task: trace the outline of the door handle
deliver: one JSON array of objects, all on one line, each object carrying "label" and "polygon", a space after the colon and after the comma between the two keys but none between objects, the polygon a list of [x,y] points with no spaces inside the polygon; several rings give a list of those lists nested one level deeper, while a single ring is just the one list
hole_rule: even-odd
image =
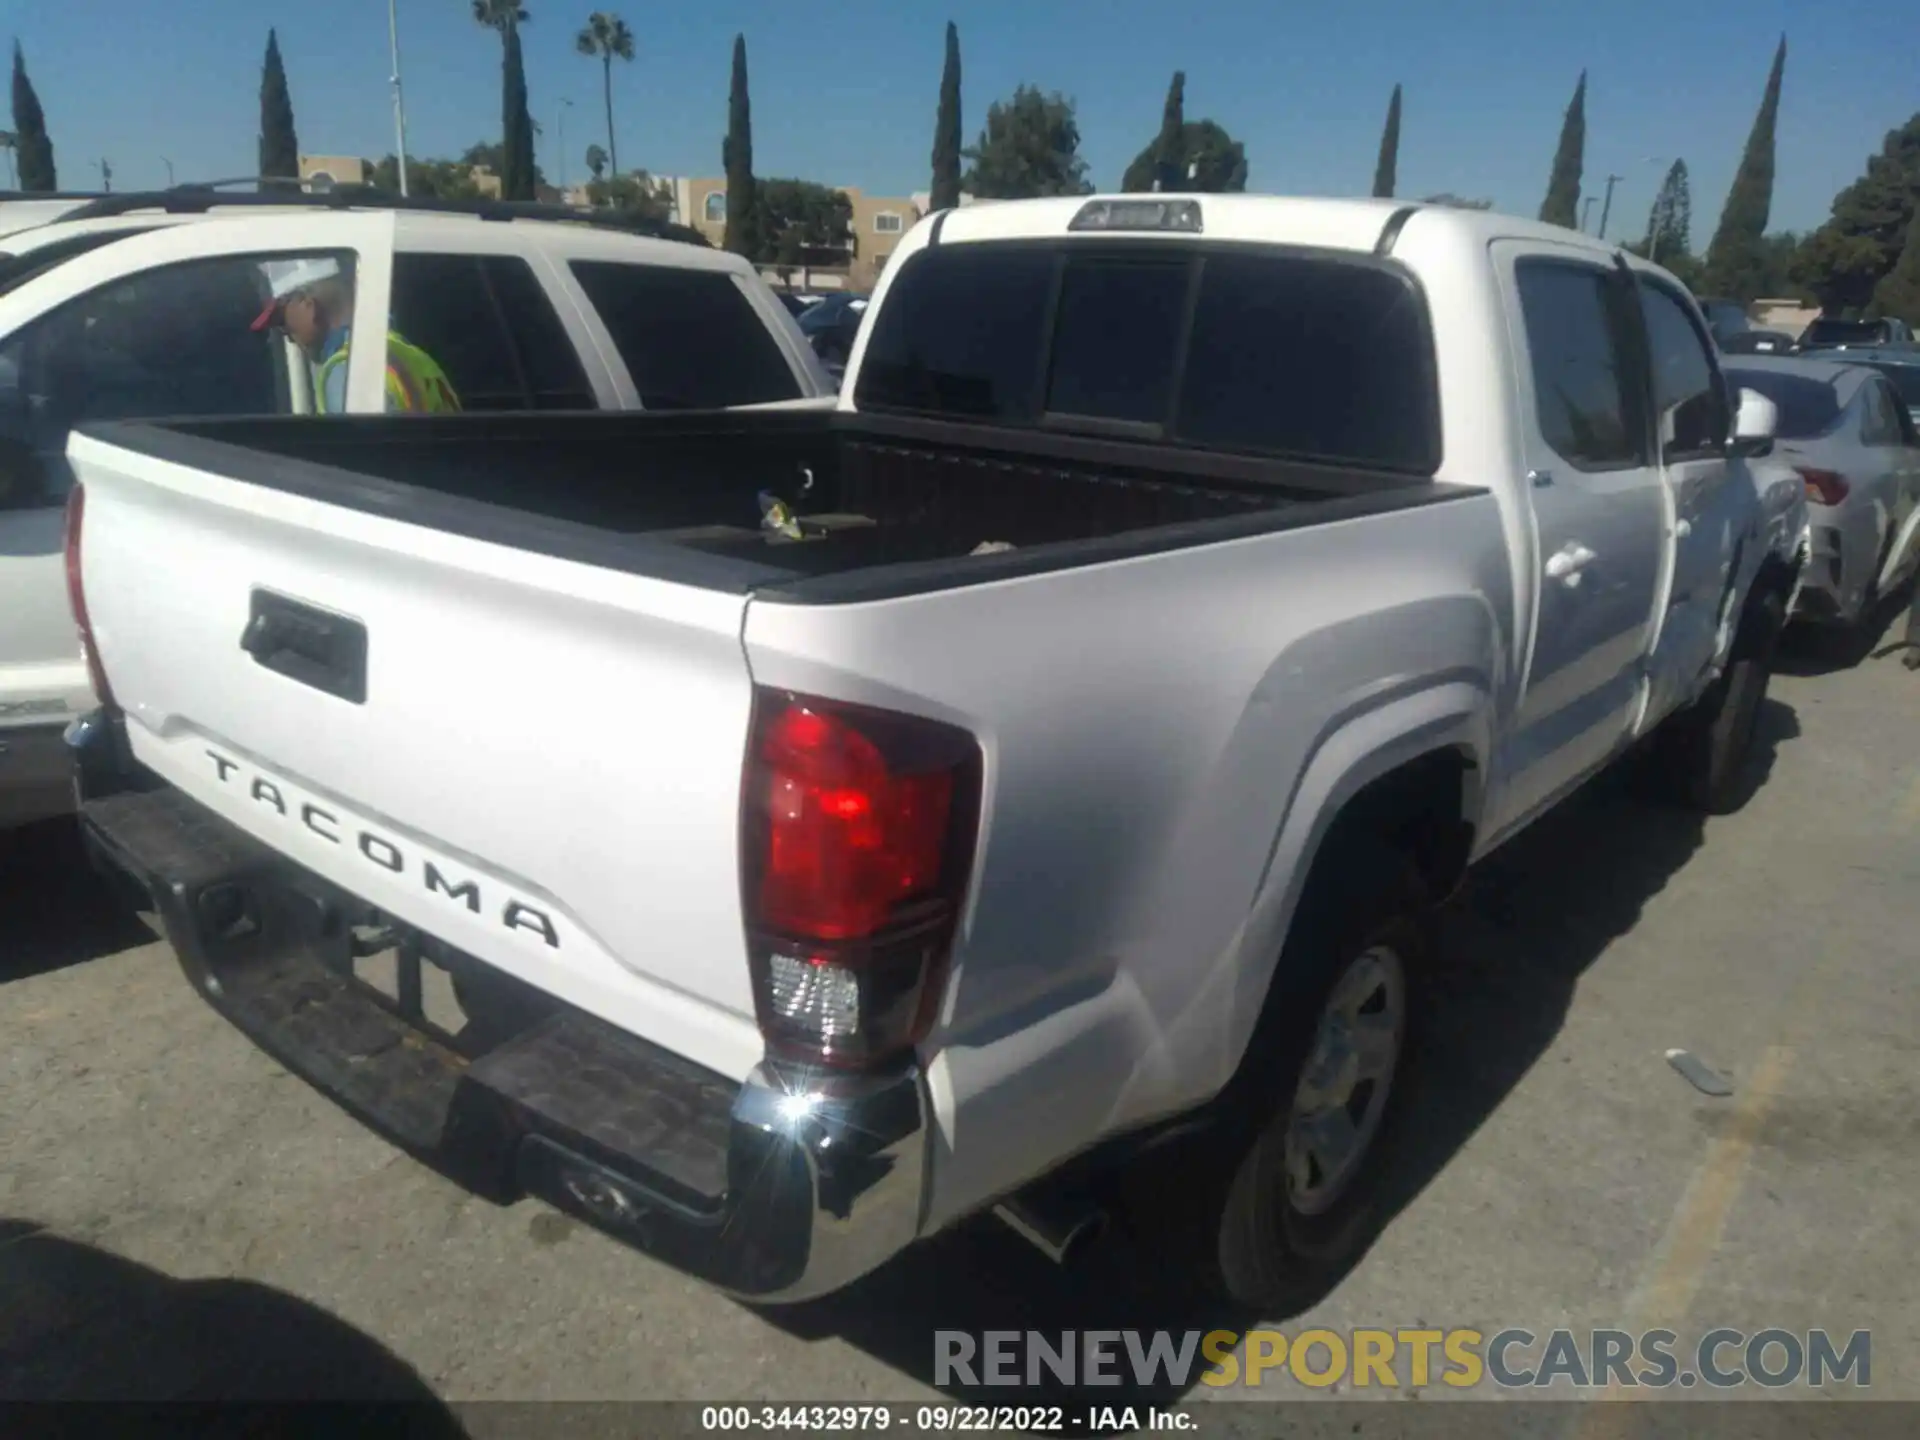
[{"label": "door handle", "polygon": [[1595,553],[1579,542],[1571,542],[1551,556],[1546,563],[1545,572],[1550,579],[1558,580],[1569,588],[1578,588],[1584,567],[1596,558]]}]

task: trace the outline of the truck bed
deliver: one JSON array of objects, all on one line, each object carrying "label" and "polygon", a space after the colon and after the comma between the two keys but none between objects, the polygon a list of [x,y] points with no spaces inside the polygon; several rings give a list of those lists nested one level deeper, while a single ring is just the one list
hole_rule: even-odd
[{"label": "truck bed", "polygon": [[[686,415],[570,414],[185,420],[96,426],[89,433],[123,449],[243,482],[538,553],[733,593],[770,593],[795,601],[877,599],[1382,512],[1449,498],[1460,490],[1416,476],[1136,444],[1128,441],[839,412],[746,411]],[[806,534],[797,540],[761,528],[761,494],[776,495],[800,518]]]}]

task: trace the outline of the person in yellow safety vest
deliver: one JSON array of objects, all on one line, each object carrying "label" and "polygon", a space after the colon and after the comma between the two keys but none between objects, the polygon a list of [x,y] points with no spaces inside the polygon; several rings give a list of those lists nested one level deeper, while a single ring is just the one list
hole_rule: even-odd
[{"label": "person in yellow safety vest", "polygon": [[[316,410],[324,415],[347,412],[347,382],[354,298],[351,282],[333,258],[316,257],[262,263],[270,294],[266,307],[252,324],[253,331],[281,328],[306,354],[315,367],[314,386]],[[424,351],[390,330],[387,336],[385,391],[387,412],[444,413],[462,409],[456,393],[442,368]]]}]

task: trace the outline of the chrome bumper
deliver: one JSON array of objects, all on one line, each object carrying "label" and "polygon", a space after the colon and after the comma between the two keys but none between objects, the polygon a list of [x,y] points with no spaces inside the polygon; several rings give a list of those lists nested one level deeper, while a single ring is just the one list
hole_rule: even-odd
[{"label": "chrome bumper", "polygon": [[[91,799],[82,804],[83,828],[99,862],[133,877],[152,899],[186,973],[210,1004],[276,1059],[392,1141],[475,1192],[504,1204],[531,1194],[737,1296],[764,1304],[805,1300],[840,1289],[905,1248],[921,1229],[927,1124],[924,1079],[912,1068],[867,1077],[763,1063],[741,1085],[530,989],[395,923],[264,846],[176,790],[164,788]],[[484,1045],[435,1029],[425,1019],[417,976],[424,957],[472,983],[514,986],[527,1023]],[[402,975],[397,1001],[354,978],[354,928],[382,926],[394,942]]]}]

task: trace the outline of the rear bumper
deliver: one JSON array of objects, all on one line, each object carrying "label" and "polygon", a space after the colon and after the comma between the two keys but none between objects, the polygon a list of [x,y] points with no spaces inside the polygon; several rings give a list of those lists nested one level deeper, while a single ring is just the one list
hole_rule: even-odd
[{"label": "rear bumper", "polygon": [[[538,1012],[508,1037],[486,1045],[434,1029],[404,997],[397,1003],[353,977],[353,927],[386,922],[339,889],[294,865],[175,789],[87,798],[81,808],[84,832],[99,861],[132,877],[149,894],[189,978],[213,1007],[276,1059],[401,1147],[477,1193],[503,1204],[531,1194],[740,1297],[766,1302],[800,1301],[837,1290],[905,1248],[919,1233],[925,1167],[925,1091],[917,1071],[856,1077],[763,1064],[741,1085],[596,1019],[529,991]],[[402,934],[402,966],[408,949],[489,984],[504,978],[424,937]]]}]

